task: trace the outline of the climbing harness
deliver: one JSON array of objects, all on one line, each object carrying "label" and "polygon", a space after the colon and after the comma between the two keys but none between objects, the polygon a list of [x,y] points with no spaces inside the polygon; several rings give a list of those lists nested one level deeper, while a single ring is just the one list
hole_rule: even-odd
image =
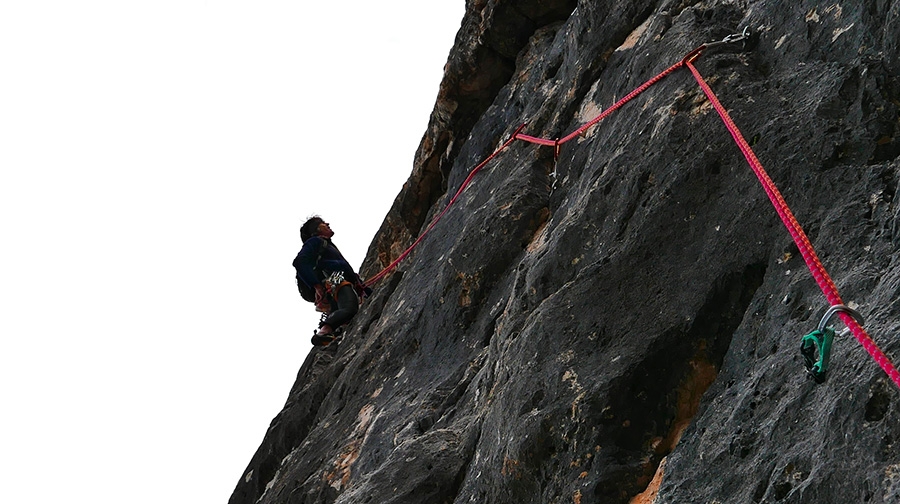
[{"label": "climbing harness", "polygon": [[[639,86],[595,117],[571,133],[561,138],[549,139],[532,136],[522,133],[526,125],[520,125],[506,141],[471,171],[457,192],[440,214],[436,216],[421,235],[395,260],[380,272],[369,279],[366,285],[372,285],[383,278],[407,256],[435,226],[470,183],[475,175],[502,151],[509,147],[516,140],[554,148],[554,161],[558,159],[562,145],[581,135],[606,117],[679,68],[687,67],[719,116],[764,189],[772,204],[797,246],[811,273],[834,311],[828,318],[837,313],[848,329],[898,387],[900,387],[900,373],[872,339],[861,326],[862,318],[844,305],[836,286],[818,257],[810,241],[774,183],[737,127],[708,84],[693,64],[704,51],[728,44],[745,43],[751,34],[745,27],[742,32],[729,35],[718,41],[703,44],[688,53],[680,60]],[[815,351],[819,352],[819,358],[807,366],[824,379],[834,334],[828,335],[828,328],[822,328],[817,335],[811,335],[803,341],[804,359],[810,353],[815,360]]]},{"label": "climbing harness", "polygon": [[[835,305],[830,307],[820,321],[816,330],[804,336],[801,341],[800,352],[804,359],[805,366],[810,376],[817,383],[823,383],[826,377],[835,331],[834,326],[828,326],[830,319],[838,312],[846,313],[860,324],[864,323],[861,315],[855,310],[844,305]],[[845,327],[838,336],[842,337],[850,332],[850,327]],[[818,352],[818,358],[815,357]]]},{"label": "climbing harness", "polygon": [[325,296],[316,305],[317,311],[323,312],[323,321],[332,310],[336,299],[337,293],[340,289],[346,286],[354,287],[351,282],[346,280],[343,271],[336,271],[327,275],[323,282],[325,292]]}]

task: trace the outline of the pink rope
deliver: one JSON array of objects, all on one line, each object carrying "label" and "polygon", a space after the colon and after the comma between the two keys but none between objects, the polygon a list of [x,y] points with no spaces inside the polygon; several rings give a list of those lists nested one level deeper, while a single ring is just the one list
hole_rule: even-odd
[{"label": "pink rope", "polygon": [[536,137],[519,133],[514,136],[518,140],[540,145],[557,147],[579,136],[618,109],[677,69],[684,65],[684,61],[679,61],[650,79],[613,104],[607,109],[571,133],[558,140]]},{"label": "pink rope", "polygon": [[483,168],[502,151],[514,142],[518,133],[526,125],[522,124],[507,141],[474,168],[471,171],[456,193],[439,215],[435,217],[424,232],[395,260],[381,271],[366,281],[366,285],[372,285],[382,279],[404,259],[409,255],[412,251],[436,225],[460,196],[478,172]]},{"label": "pink rope", "polygon": [[[843,304],[837,288],[816,253],[810,241],[791,211],[777,187],[767,173],[735,124],[712,90],[691,62],[686,60],[685,63],[712,104],[757,177],[788,231],[791,235],[815,280],[831,305]],[[874,341],[852,316],[842,311],[839,316],[864,348],[894,382],[900,388],[900,373]]]},{"label": "pink rope", "polygon": [[[831,306],[843,304],[837,288],[818,256],[808,237],[795,217],[778,189],[725,109],[692,63],[701,53],[706,46],[700,46],[682,59],[644,83],[601,113],[571,133],[560,139],[547,139],[521,134],[524,124],[519,127],[507,141],[473,169],[458,190],[439,215],[435,217],[424,232],[396,259],[380,272],[369,279],[366,284],[371,285],[383,278],[411,253],[447,212],[481,169],[516,140],[555,148],[558,156],[560,145],[577,137],[654,84],[682,66],[687,66],[712,104],[758,179],[799,250],[810,271]],[[895,383],[900,388],[900,373],[874,341],[852,316],[842,311],[839,316],[864,348]]]},{"label": "pink rope", "polygon": [[618,101],[609,108],[573,132],[559,140],[559,144],[565,143],[575,138],[616,110],[647,89],[683,65],[684,61],[679,61],[650,79],[640,86]]}]

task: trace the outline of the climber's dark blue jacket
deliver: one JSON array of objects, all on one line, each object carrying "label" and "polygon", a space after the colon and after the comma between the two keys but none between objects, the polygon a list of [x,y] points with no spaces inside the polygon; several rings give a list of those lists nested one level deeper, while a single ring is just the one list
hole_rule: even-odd
[{"label": "climber's dark blue jacket", "polygon": [[306,241],[293,262],[296,271],[297,279],[313,289],[316,284],[321,284],[330,273],[338,271],[344,272],[345,279],[353,283],[359,283],[359,278],[337,248],[333,245],[329,239],[319,236],[313,236]]}]

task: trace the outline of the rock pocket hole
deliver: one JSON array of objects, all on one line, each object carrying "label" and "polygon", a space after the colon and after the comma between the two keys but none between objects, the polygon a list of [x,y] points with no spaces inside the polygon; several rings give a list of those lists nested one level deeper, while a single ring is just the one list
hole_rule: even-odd
[{"label": "rock pocket hole", "polygon": [[871,422],[877,422],[883,420],[886,414],[890,404],[890,395],[883,381],[879,380],[873,387],[870,393],[870,396],[866,404],[865,411],[865,420]]}]

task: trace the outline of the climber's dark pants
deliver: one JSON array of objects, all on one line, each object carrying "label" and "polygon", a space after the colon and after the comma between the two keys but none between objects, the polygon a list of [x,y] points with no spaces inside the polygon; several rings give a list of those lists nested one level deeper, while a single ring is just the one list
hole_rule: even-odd
[{"label": "climber's dark pants", "polygon": [[335,303],[337,306],[319,326],[328,324],[332,329],[336,329],[350,321],[356,314],[359,308],[359,299],[352,285],[345,285],[339,289],[335,298]]}]

